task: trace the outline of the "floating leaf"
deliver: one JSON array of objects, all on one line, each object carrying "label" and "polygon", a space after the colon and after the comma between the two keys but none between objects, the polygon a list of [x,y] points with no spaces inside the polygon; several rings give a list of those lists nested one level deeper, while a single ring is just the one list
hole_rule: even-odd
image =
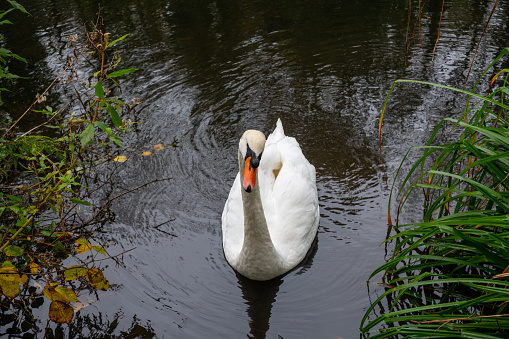
[{"label": "floating leaf", "polygon": [[121,155],[116,157],[112,160],[119,162],[123,163],[123,162],[127,161],[127,160],[126,156]]},{"label": "floating leaf", "polygon": [[152,154],[150,151],[146,151],[142,153],[142,156],[148,156]]},{"label": "floating leaf", "polygon": [[87,269],[83,267],[79,266],[73,266],[64,271],[65,280],[75,280],[81,277],[82,277],[86,276],[87,272]]},{"label": "floating leaf", "polygon": [[164,145],[162,144],[155,144],[157,145],[153,145],[155,146],[153,147],[155,151],[159,151],[164,149]]},{"label": "floating leaf", "polygon": [[106,291],[109,287],[109,283],[107,279],[103,275],[102,271],[96,268],[91,268],[87,273],[87,279],[90,283],[92,285],[97,289]]},{"label": "floating leaf", "polygon": [[24,252],[25,251],[21,248],[17,246],[13,245],[9,245],[4,249],[4,253],[9,256],[21,256]]},{"label": "floating leaf", "polygon": [[72,320],[74,314],[74,310],[69,304],[59,301],[53,301],[50,305],[49,313],[49,317],[51,321],[61,324],[65,323],[69,325]]}]

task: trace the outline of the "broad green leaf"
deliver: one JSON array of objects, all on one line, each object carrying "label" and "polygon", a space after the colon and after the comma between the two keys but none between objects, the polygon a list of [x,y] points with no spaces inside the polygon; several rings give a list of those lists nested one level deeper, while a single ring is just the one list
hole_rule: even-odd
[{"label": "broad green leaf", "polygon": [[106,255],[106,253],[103,247],[99,246],[92,246],[95,251],[101,254]]},{"label": "broad green leaf", "polygon": [[123,147],[121,141],[119,137],[115,135],[110,135],[110,140],[114,142],[117,146],[122,147]]},{"label": "broad green leaf", "polygon": [[98,81],[95,86],[95,95],[100,98],[100,99],[105,100],[104,91],[101,81]]},{"label": "broad green leaf", "polygon": [[89,202],[80,200],[81,199],[73,198],[69,198],[70,200],[71,201],[76,204],[87,205],[85,206],[90,206],[93,205]]},{"label": "broad green leaf", "polygon": [[24,13],[31,15],[23,6],[16,1],[14,0],[7,0],[11,5],[14,8],[19,10]]},{"label": "broad green leaf", "polygon": [[78,300],[77,296],[76,295],[72,289],[66,287],[60,286],[56,286],[55,289],[56,292],[60,293],[65,300],[65,301],[70,302],[77,302]]},{"label": "broad green leaf", "polygon": [[108,128],[108,127],[105,123],[100,121],[95,121],[97,122],[94,122],[95,125],[99,127],[102,131],[108,134],[107,132]]},{"label": "broad green leaf", "polygon": [[86,276],[87,272],[87,269],[83,267],[79,266],[73,266],[64,271],[65,280],[75,280],[81,277],[82,277]]},{"label": "broad green leaf", "polygon": [[108,104],[107,106],[107,110],[111,117],[113,124],[117,127],[118,127],[122,126],[122,120],[117,112],[114,107]]},{"label": "broad green leaf", "polygon": [[13,245],[9,245],[4,249],[4,253],[9,256],[21,256],[24,252],[25,251],[21,248],[17,246]]},{"label": "broad green leaf", "polygon": [[84,147],[93,139],[94,135],[94,126],[95,125],[91,124],[81,133],[81,136],[80,141],[83,147]]},{"label": "broad green leaf", "polygon": [[132,73],[138,70],[137,68],[130,68],[128,69],[127,69],[115,71],[107,75],[108,77],[113,78],[117,77],[130,73]]}]

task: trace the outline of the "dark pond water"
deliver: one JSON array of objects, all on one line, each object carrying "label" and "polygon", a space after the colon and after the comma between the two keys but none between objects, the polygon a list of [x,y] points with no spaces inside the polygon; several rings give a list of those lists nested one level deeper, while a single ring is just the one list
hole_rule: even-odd
[{"label": "dark pond water", "polygon": [[[378,120],[382,105],[393,81],[399,78],[433,81],[462,88],[479,38],[495,1],[446,1],[438,44],[432,61],[442,1],[432,1],[425,11],[421,24],[422,42],[412,42],[405,67],[405,41],[408,1],[328,0],[277,1],[173,0],[104,1],[104,30],[117,37],[130,32],[130,37],[118,45],[124,66],[141,69],[123,83],[125,98],[138,97],[143,103],[137,108],[141,125],[124,139],[126,144],[142,153],[155,144],[179,141],[179,148],[168,148],[149,157],[131,159],[112,179],[115,189],[104,193],[104,199],[157,178],[173,177],[170,181],[154,183],[116,201],[113,208],[117,218],[105,228],[105,234],[119,244],[112,252],[136,248],[124,256],[125,267],[110,266],[105,272],[110,281],[118,285],[113,291],[98,294],[98,300],[82,310],[69,336],[112,333],[121,337],[127,333],[164,338],[356,338],[363,313],[382,291],[375,279],[367,285],[368,275],[384,261],[385,248],[379,245],[386,237],[388,193],[396,168],[409,146],[422,144],[441,117],[458,115],[466,99],[437,89],[411,85],[400,86],[390,100],[383,130],[385,167],[380,164],[377,134]],[[263,283],[249,281],[236,275],[226,262],[222,253],[220,220],[223,206],[237,169],[236,158],[238,140],[244,129],[257,128],[269,134],[279,116],[288,134],[297,138],[306,156],[316,168],[321,217],[317,241],[308,258],[299,267],[282,278]],[[7,31],[6,44],[30,62],[25,72],[33,78],[24,84],[22,95],[10,97],[7,107],[21,107],[34,98],[42,73],[48,77],[59,73],[65,59],[67,35],[82,33],[83,24],[94,20],[97,9],[96,1],[61,1],[38,0],[24,4],[33,15]],[[509,44],[508,3],[500,3],[485,33],[466,88],[470,88],[485,67]],[[418,206],[404,216],[410,220],[419,220]]]}]

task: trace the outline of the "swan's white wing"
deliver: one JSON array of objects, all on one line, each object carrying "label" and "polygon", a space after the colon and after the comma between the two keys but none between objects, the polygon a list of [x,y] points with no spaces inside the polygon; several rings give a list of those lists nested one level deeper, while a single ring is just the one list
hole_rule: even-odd
[{"label": "swan's white wing", "polygon": [[[319,218],[319,210],[316,185],[316,174],[314,166],[310,164],[304,156],[298,143],[294,138],[283,136],[279,120],[278,126],[273,134],[268,138],[260,166],[260,173],[259,177],[263,204],[269,230],[273,244],[286,261],[297,265],[304,257],[316,234]],[[275,169],[280,169],[276,178],[274,174]]]},{"label": "swan's white wing", "polygon": [[241,194],[240,173],[237,174],[225,205],[222,216],[223,249],[224,249],[226,258],[230,262],[235,259],[242,249],[244,235],[244,220],[242,199]]}]

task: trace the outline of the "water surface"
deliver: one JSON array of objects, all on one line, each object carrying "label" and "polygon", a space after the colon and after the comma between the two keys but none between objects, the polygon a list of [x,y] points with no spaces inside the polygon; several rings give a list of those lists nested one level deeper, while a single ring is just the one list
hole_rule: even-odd
[{"label": "water surface", "polygon": [[[441,117],[458,115],[466,98],[448,95],[445,91],[422,86],[404,85],[392,96],[384,122],[383,149],[385,164],[380,163],[377,132],[379,113],[393,81],[402,77],[463,87],[469,64],[494,1],[446,1],[438,45],[432,59],[441,7],[435,3],[426,9],[421,25],[422,42],[412,43],[405,66],[405,36],[407,28],[407,2],[375,1],[134,1],[104,2],[104,30],[116,37],[131,33],[119,46],[124,66],[141,69],[122,83],[125,98],[136,97],[142,101],[137,110],[141,125],[125,137],[125,143],[141,154],[156,144],[179,140],[179,148],[168,147],[148,157],[134,157],[113,176],[111,187],[99,193],[103,200],[157,178],[173,178],[150,185],[114,201],[115,220],[104,228],[104,235],[119,244],[109,250],[115,253],[134,248],[123,256],[125,267],[111,265],[104,273],[116,286],[113,291],[98,294],[98,300],[79,313],[79,320],[71,326],[70,335],[98,335],[102,331],[91,324],[109,324],[117,337],[134,330],[141,337],[180,338],[246,338],[356,338],[363,313],[383,290],[375,284],[379,278],[367,284],[368,275],[384,262],[385,248],[379,245],[386,236],[388,195],[394,172],[408,147],[422,144]],[[236,157],[238,139],[246,129],[259,129],[267,134],[273,130],[278,117],[282,120],[286,133],[297,138],[306,156],[316,168],[321,217],[316,243],[304,262],[286,276],[264,283],[250,281],[237,275],[224,260],[221,243],[221,212],[237,170]],[[10,97],[10,108],[31,101],[42,75],[58,74],[64,62],[66,50],[63,46],[69,34],[81,34],[83,23],[93,21],[97,8],[94,1],[39,1],[25,5],[34,15],[8,44],[31,47],[15,51],[29,60],[28,74],[32,77],[22,95]],[[474,80],[509,41],[507,25],[508,6],[504,2],[495,13],[480,46],[468,86],[472,86]],[[405,218],[418,221],[418,206]]]}]

